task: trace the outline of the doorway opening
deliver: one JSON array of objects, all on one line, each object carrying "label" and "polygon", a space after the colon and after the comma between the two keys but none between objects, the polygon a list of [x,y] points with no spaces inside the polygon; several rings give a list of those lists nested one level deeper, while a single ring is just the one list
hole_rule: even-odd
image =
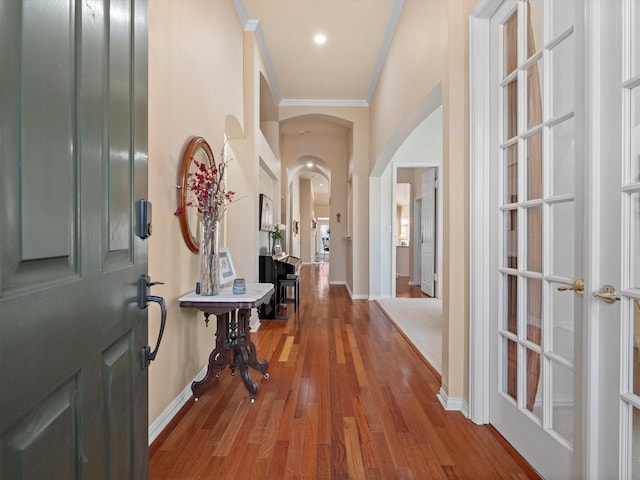
[{"label": "doorway opening", "polygon": [[410,167],[400,167],[396,169],[395,196],[395,206],[392,218],[393,228],[394,270],[392,296],[399,298],[440,298],[438,277],[441,267],[439,252],[441,226],[440,223],[441,215],[439,211],[441,203],[438,197],[437,180],[439,173],[439,167],[418,165]]}]

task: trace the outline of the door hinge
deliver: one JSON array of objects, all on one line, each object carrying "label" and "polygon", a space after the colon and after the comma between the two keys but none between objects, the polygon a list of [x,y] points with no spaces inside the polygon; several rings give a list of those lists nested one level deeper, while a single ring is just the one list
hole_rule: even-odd
[{"label": "door hinge", "polygon": [[434,189],[437,189],[438,187],[438,182],[437,178],[434,182]]},{"label": "door hinge", "polygon": [[437,281],[438,280],[437,276],[438,278],[438,274],[436,273],[434,273],[434,281]]}]

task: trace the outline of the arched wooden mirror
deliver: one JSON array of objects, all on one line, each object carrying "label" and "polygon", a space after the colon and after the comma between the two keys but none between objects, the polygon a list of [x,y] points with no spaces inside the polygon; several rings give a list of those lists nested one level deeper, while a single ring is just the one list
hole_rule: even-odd
[{"label": "arched wooden mirror", "polygon": [[215,161],[214,156],[210,147],[206,140],[202,137],[194,137],[189,143],[183,155],[179,177],[178,194],[179,219],[182,233],[185,243],[191,252],[198,253],[199,249],[199,219],[196,207],[188,207],[186,206],[190,201],[197,205],[197,199],[188,187],[189,179],[189,174],[195,172],[197,168],[193,160],[196,160],[201,163],[213,164]]}]

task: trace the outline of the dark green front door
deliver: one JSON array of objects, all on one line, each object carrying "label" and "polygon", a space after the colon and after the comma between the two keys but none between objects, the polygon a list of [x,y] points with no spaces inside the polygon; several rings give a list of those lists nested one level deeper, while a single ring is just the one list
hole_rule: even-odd
[{"label": "dark green front door", "polygon": [[135,236],[135,201],[147,194],[147,2],[130,0],[0,0],[0,479],[112,479],[147,478],[147,371],[140,367],[140,350],[147,342],[146,310],[137,309],[137,278],[147,271],[147,242]]}]

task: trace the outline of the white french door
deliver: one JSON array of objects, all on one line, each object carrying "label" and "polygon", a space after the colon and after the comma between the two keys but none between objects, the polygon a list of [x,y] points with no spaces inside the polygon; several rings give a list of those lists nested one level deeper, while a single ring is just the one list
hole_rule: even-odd
[{"label": "white french door", "polygon": [[574,26],[576,3],[541,0],[511,0],[503,3],[491,19],[491,84],[492,112],[491,169],[492,201],[491,222],[493,234],[491,262],[494,273],[494,301],[491,308],[491,376],[490,421],[544,478],[572,478],[574,474],[574,447],[577,422],[576,407],[580,399],[580,359],[573,349],[581,330],[577,324],[582,315],[583,301],[582,243],[583,239],[582,166],[575,156],[576,122],[576,60],[577,38]]},{"label": "white french door", "polygon": [[478,207],[490,220],[487,246],[478,252],[489,253],[490,382],[488,419],[545,478],[640,478],[640,3],[636,0],[589,1],[505,0],[487,17],[490,72],[486,78],[492,125],[486,164],[479,154],[479,171],[488,170],[490,179],[487,207]]},{"label": "white french door", "polygon": [[599,39],[598,48],[593,55],[593,137],[599,139],[592,143],[594,163],[594,246],[594,295],[592,310],[593,340],[589,348],[594,353],[598,374],[592,375],[599,397],[598,407],[589,413],[597,419],[588,447],[595,449],[594,461],[588,466],[593,478],[640,478],[640,184],[640,3],[636,0],[618,0],[614,2],[600,2],[593,4],[591,13],[593,36]]}]

